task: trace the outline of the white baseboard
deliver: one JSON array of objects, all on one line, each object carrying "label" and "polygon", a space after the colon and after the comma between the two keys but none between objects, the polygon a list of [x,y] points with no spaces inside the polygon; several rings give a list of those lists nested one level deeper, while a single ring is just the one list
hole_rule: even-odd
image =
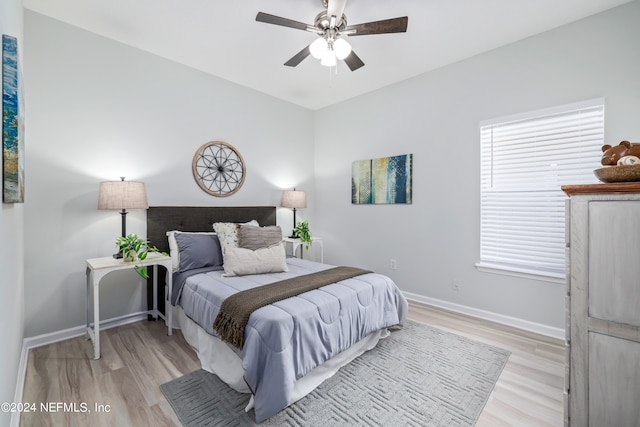
[{"label": "white baseboard", "polygon": [[[83,325],[64,330],[23,339],[21,354],[19,364],[14,397],[14,402],[22,402],[29,350],[38,347],[73,338],[84,335],[87,327]],[[147,318],[148,312],[144,311],[105,320],[100,322],[100,331],[136,322]],[[20,419],[20,412],[13,412],[11,418],[10,427],[18,427]]]},{"label": "white baseboard", "polygon": [[[13,402],[22,402],[22,399],[27,366],[28,356],[28,349],[25,344],[25,340],[23,340],[23,346],[22,344],[21,354],[19,362],[18,371],[15,390]],[[11,416],[10,423],[10,427],[18,427],[20,418],[20,412],[13,412]]]},{"label": "white baseboard", "polygon": [[500,314],[471,307],[446,301],[428,297],[408,292],[402,292],[407,299],[420,303],[436,307],[501,324],[561,340],[565,340],[565,330],[563,329]]}]

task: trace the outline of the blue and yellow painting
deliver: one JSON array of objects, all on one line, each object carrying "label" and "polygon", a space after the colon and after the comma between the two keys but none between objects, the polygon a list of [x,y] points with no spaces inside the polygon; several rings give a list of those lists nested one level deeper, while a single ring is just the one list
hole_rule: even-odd
[{"label": "blue and yellow painting", "polygon": [[413,163],[412,154],[403,155],[367,160],[355,161],[352,165],[352,204],[412,204],[412,169]]},{"label": "blue and yellow painting", "polygon": [[3,34],[2,39],[2,130],[3,152],[3,203],[19,203],[24,202],[24,177],[23,134],[20,115],[18,52],[17,39]]}]

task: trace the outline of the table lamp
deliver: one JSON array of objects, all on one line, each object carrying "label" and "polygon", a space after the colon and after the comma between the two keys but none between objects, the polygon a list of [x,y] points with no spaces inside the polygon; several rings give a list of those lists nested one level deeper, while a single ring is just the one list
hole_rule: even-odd
[{"label": "table lamp", "polygon": [[[292,190],[287,190],[283,191],[281,203],[281,207],[292,208],[293,210],[293,227],[295,230],[296,222],[296,212],[297,208],[306,208],[306,193],[303,191],[296,191],[295,188]],[[294,238],[296,237],[294,232],[292,229],[292,235],[288,237]]]},{"label": "table lamp", "polygon": [[[148,209],[148,204],[144,182],[125,181],[125,177],[121,177],[121,181],[106,181],[100,183],[98,207],[99,210],[119,210],[122,218],[122,237],[126,237],[126,219],[127,209]],[[122,252],[112,255],[116,258],[122,258]]]}]

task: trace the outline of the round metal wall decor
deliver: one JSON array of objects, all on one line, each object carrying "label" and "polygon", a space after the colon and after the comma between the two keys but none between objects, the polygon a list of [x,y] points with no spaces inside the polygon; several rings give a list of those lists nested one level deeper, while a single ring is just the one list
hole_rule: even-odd
[{"label": "round metal wall decor", "polygon": [[243,159],[239,152],[232,145],[219,141],[213,141],[202,145],[197,151],[193,159],[192,165],[192,169],[195,180],[202,189],[209,194],[218,197],[224,197],[229,196],[235,193],[242,187],[245,177],[245,167]]}]

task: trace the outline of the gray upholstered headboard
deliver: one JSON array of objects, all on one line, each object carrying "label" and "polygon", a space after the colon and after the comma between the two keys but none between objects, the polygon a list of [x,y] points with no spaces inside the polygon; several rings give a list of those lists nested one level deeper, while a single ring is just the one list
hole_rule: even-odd
[{"label": "gray upholstered headboard", "polygon": [[[213,231],[212,225],[216,222],[235,222],[240,223],[257,220],[260,226],[276,225],[276,206],[218,207],[187,207],[163,206],[161,207],[150,207],[147,211],[147,240],[161,251],[169,253],[168,239],[166,235],[166,231],[177,230],[183,231],[202,232]],[[150,270],[150,277],[147,281],[148,306],[153,307],[152,297],[153,275]],[[159,295],[164,295],[160,289],[164,289],[165,281],[165,269],[160,266],[158,277]],[[159,297],[158,306],[161,312],[165,313],[165,305],[163,300]]]},{"label": "gray upholstered headboard", "polygon": [[239,223],[257,220],[261,226],[276,225],[276,206],[213,207],[187,207],[163,206],[161,207],[150,207],[147,211],[147,238],[152,245],[157,246],[159,250],[168,252],[169,250],[166,232],[171,230],[190,231],[194,232],[213,231],[212,224],[216,222],[235,222]]}]

